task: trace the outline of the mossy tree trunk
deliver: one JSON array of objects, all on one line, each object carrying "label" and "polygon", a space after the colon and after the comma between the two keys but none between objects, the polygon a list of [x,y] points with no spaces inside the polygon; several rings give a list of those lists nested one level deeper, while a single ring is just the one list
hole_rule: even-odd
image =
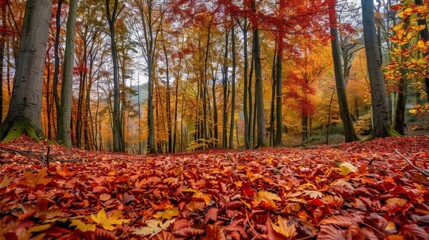
[{"label": "mossy tree trunk", "polygon": [[18,137],[23,133],[38,141],[42,137],[41,124],[42,90],[44,61],[46,56],[46,47],[49,33],[52,5],[52,0],[28,0],[26,4],[26,9],[22,33],[20,43],[19,54],[16,66],[16,70],[14,78],[14,86],[8,113],[5,120],[0,129],[0,139],[4,141],[11,140]]}]

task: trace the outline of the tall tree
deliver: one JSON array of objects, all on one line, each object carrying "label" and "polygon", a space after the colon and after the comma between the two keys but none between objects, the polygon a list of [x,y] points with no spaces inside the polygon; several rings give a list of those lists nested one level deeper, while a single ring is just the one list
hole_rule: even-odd
[{"label": "tall tree", "polygon": [[383,74],[381,67],[382,64],[380,54],[375,25],[374,14],[374,2],[369,0],[361,0],[362,8],[362,14],[364,33],[365,50],[366,52],[368,73],[370,81],[373,118],[373,128],[371,136],[374,137],[386,137],[393,133],[390,125],[389,108]]},{"label": "tall tree", "polygon": [[351,142],[359,139],[358,138],[354,128],[349,109],[347,101],[346,87],[341,59],[341,50],[340,46],[339,35],[337,27],[336,4],[337,0],[330,0],[330,8],[329,12],[330,26],[330,32],[332,36],[331,42],[332,50],[332,54],[334,65],[335,78],[338,101],[340,108],[340,114],[343,124],[345,136],[345,142]]},{"label": "tall tree", "polygon": [[[425,42],[429,41],[429,31],[426,19],[423,17],[419,17],[418,19],[418,23],[420,26],[424,26],[425,27],[421,29],[420,33],[421,39],[425,41]],[[427,76],[425,76],[425,86],[426,90],[427,100],[429,103],[429,77]],[[415,0],[415,4],[417,5],[424,6],[423,0]],[[425,58],[429,56],[429,51],[427,51],[424,53],[423,54]]]},{"label": "tall tree", "polygon": [[156,55],[156,47],[158,34],[159,32],[156,26],[160,27],[162,22],[162,14],[156,16],[156,8],[155,10],[156,0],[134,0],[137,6],[139,11],[139,15],[141,23],[142,42],[141,43],[142,51],[146,60],[147,65],[148,87],[148,153],[156,153],[157,151],[155,144],[155,125],[153,97],[155,59]]},{"label": "tall tree", "polygon": [[63,69],[63,77],[61,93],[61,104],[58,110],[58,133],[57,137],[59,142],[64,145],[68,147],[72,147],[71,132],[70,126],[71,122],[72,99],[73,75],[74,52],[75,32],[75,26],[77,10],[78,0],[70,0],[68,17],[67,24],[66,43],[64,64]]},{"label": "tall tree", "polygon": [[[253,42],[252,55],[254,60],[255,76],[255,98],[256,112],[257,138],[257,142],[256,140],[257,147],[262,147],[266,146],[266,133],[265,120],[264,107],[263,88],[262,69],[261,65],[259,32],[258,23],[258,19],[254,19],[252,23],[253,31]],[[256,0],[252,0],[251,4],[252,12],[256,15]]]},{"label": "tall tree", "polygon": [[28,0],[26,4],[26,10],[24,18],[24,23],[20,42],[19,53],[14,80],[14,85],[8,113],[5,120],[0,129],[0,139],[6,141],[16,138],[22,134],[26,134],[37,140],[42,136],[41,125],[42,86],[44,62],[46,54],[46,49],[49,32],[52,7],[52,0]]},{"label": "tall tree", "polygon": [[125,5],[119,6],[119,0],[113,0],[113,7],[110,0],[106,0],[106,15],[109,27],[109,31],[111,48],[112,55],[113,69],[113,111],[112,115],[113,125],[113,150],[116,152],[124,152],[123,134],[123,130],[121,122],[120,105],[120,96],[119,75],[119,71],[118,56],[115,37],[115,23],[118,17]]}]

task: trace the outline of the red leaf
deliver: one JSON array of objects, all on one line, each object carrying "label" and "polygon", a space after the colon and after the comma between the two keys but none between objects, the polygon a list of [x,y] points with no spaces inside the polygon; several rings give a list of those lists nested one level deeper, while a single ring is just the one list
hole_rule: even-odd
[{"label": "red leaf", "polygon": [[338,229],[331,225],[322,225],[318,234],[317,240],[346,240],[346,238],[344,234],[344,231]]},{"label": "red leaf", "polygon": [[242,184],[242,190],[245,195],[249,197],[254,197],[255,193],[255,191],[251,188],[249,183],[246,182]]},{"label": "red leaf", "polygon": [[210,208],[206,214],[205,217],[205,223],[207,223],[211,220],[213,221],[217,221],[219,209],[215,208]]},{"label": "red leaf", "polygon": [[343,227],[348,227],[356,223],[356,222],[360,222],[360,219],[350,216],[334,216],[332,217],[326,218],[320,221],[319,225],[330,224],[334,224]]},{"label": "red leaf", "polygon": [[429,235],[428,234],[425,230],[426,229],[422,228],[415,224],[409,224],[402,227],[401,232],[410,239],[415,240],[427,240],[429,239]]}]

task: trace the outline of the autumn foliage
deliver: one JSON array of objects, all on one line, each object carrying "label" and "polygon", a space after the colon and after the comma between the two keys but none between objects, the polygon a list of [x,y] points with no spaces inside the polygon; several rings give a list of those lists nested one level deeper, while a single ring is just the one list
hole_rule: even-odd
[{"label": "autumn foliage", "polygon": [[229,151],[211,150],[192,154],[136,156],[132,155],[90,152],[74,149],[66,149],[45,143],[35,143],[24,136],[14,142],[0,145],[0,239],[230,239],[366,239],[428,239],[429,223],[429,203],[428,179],[402,159],[406,158],[421,169],[429,169],[429,137],[384,138],[368,142],[343,144],[335,148],[323,146],[312,149],[267,148],[253,151]]}]

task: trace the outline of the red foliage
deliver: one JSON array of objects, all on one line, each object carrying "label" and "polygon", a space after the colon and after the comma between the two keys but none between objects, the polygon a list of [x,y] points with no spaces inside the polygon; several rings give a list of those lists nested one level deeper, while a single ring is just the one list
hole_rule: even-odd
[{"label": "red foliage", "polygon": [[124,154],[88,152],[76,149],[67,149],[44,142],[35,143],[25,136],[7,144],[0,144],[0,238],[15,239],[19,236],[60,239],[126,239],[153,236],[153,239],[174,239],[187,238],[210,239],[286,239],[293,237],[297,239],[318,237],[328,239],[428,239],[429,213],[427,206],[429,195],[429,179],[413,168],[393,150],[397,150],[422,169],[429,169],[429,137],[386,138],[362,143],[357,142],[344,144],[336,148],[321,146],[311,150],[280,148],[268,148],[251,151],[214,150],[190,154],[137,156]]}]

